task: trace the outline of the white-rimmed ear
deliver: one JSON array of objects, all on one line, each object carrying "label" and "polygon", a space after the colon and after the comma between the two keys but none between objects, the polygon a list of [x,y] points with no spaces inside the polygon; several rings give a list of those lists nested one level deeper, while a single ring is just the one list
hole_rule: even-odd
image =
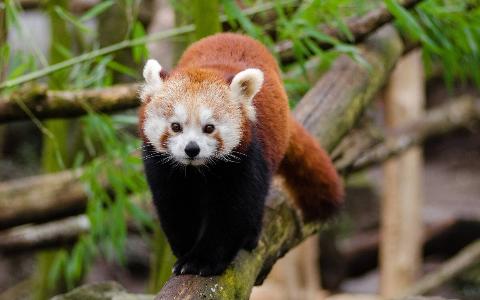
[{"label": "white-rimmed ear", "polygon": [[231,90],[235,96],[241,98],[251,100],[261,88],[264,78],[263,72],[260,69],[250,68],[245,70],[238,73],[234,76],[230,85]]},{"label": "white-rimmed ear", "polygon": [[163,80],[162,79],[160,73],[162,69],[161,65],[157,61],[153,59],[149,59],[145,65],[144,69],[143,70],[143,76],[147,84],[152,85],[157,85],[161,84]]},{"label": "white-rimmed ear", "polygon": [[249,119],[253,121],[255,120],[255,109],[252,102],[253,97],[259,92],[262,86],[264,80],[264,76],[262,71],[258,69],[254,68],[250,68],[245,70],[238,73],[234,76],[230,85],[230,89],[233,97],[241,101],[241,103],[245,106]]}]

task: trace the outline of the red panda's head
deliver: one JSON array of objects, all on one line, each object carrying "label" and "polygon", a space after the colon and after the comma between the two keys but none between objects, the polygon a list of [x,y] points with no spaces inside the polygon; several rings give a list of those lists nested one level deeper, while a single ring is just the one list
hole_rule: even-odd
[{"label": "red panda's head", "polygon": [[241,143],[245,121],[255,121],[255,108],[252,101],[254,96],[258,93],[263,83],[263,73],[258,69],[247,69],[234,75],[230,83],[212,71],[199,69],[187,69],[174,72],[167,78],[161,75],[162,68],[156,60],[149,60],[145,66],[143,74],[146,82],[141,91],[141,98],[144,104],[143,134],[147,142],[154,146],[156,151],[167,154],[176,161],[186,165],[202,165],[216,159],[228,160],[234,149]]}]

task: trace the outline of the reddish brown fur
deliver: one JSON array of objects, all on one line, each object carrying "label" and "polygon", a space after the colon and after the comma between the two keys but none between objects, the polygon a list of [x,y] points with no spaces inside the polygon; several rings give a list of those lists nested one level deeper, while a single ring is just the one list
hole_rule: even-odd
[{"label": "reddish brown fur", "polygon": [[217,144],[217,151],[220,152],[224,150],[224,146],[222,138],[221,138],[219,133],[217,131],[214,135],[215,140],[216,138]]},{"label": "reddish brown fur", "polygon": [[160,145],[165,148],[168,146],[166,146],[168,141],[168,140],[170,137],[170,133],[167,129],[167,131],[165,131],[161,137],[160,141]]},{"label": "reddish brown fur", "polygon": [[[170,80],[175,78],[176,74],[186,74],[196,82],[209,81],[221,81],[225,83],[234,75],[248,68],[258,68],[264,72],[264,84],[254,99],[257,120],[256,125],[258,136],[263,146],[264,154],[271,171],[283,174],[290,189],[295,197],[297,206],[303,211],[305,217],[309,219],[327,216],[332,210],[340,204],[342,193],[341,182],[327,154],[304,128],[294,120],[289,110],[287,95],[284,89],[276,61],[266,48],[260,43],[246,36],[235,34],[228,33],[214,35],[201,40],[191,45],[182,56],[176,68],[169,76]],[[242,151],[251,141],[251,125],[244,112],[243,134],[240,146],[235,150]],[[143,122],[143,116],[141,111],[141,122]]]},{"label": "reddish brown fur", "polygon": [[[265,47],[260,43],[246,36],[226,33],[228,34],[219,34],[203,39],[189,47],[180,60],[174,73],[183,72],[187,69],[191,74],[193,69],[207,69],[215,71],[219,79],[224,80],[248,68],[258,68],[264,72],[264,83],[261,90],[254,98],[257,116],[257,132],[264,145],[264,150],[267,161],[272,171],[277,169],[283,157],[288,145],[288,138],[289,134],[288,123],[289,110],[287,96],[284,90],[277,65],[275,60]],[[248,145],[250,138],[249,124],[245,124],[242,140],[242,148]]]},{"label": "reddish brown fur", "polygon": [[340,206],[343,195],[343,188],[339,177],[328,155],[321,147],[315,139],[306,131],[304,127],[291,117],[290,122],[291,134],[289,146],[287,152],[278,172],[283,175],[290,191],[293,195],[297,205],[302,211],[305,218],[307,219],[326,218]]}]

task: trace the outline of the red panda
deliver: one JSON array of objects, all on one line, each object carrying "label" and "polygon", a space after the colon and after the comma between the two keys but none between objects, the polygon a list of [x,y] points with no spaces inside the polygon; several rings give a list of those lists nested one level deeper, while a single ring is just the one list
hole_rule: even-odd
[{"label": "red panda", "polygon": [[265,201],[273,174],[282,175],[306,221],[327,217],[342,203],[342,184],[329,157],[316,141],[293,117],[289,109],[287,96],[282,84],[279,68],[274,58],[262,44],[252,38],[238,34],[224,33],[205,38],[191,45],[184,53],[175,69],[167,74],[156,60],[148,60],[143,73],[146,82],[141,90],[140,133],[144,141],[143,154],[146,175],[162,227],[177,259],[173,272],[177,275],[181,274],[216,275],[222,273],[241,249],[251,250],[256,247],[261,229]]}]

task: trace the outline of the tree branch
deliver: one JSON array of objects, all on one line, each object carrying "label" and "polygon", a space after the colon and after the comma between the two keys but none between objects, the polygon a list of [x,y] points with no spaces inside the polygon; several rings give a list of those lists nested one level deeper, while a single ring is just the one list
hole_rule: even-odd
[{"label": "tree branch", "polygon": [[86,200],[87,196],[83,186],[79,179],[81,175],[81,171],[64,171],[62,172],[35,176],[27,178],[12,180],[0,183],[0,228],[5,228],[27,223],[44,221],[83,210],[86,204]]},{"label": "tree branch", "polygon": [[[347,161],[349,173],[361,170],[386,160],[406,150],[415,145],[421,144],[428,138],[444,134],[458,128],[467,127],[473,123],[480,121],[480,101],[469,95],[465,95],[458,98],[450,100],[449,102],[428,112],[423,118],[412,123],[393,132],[386,133],[384,136],[389,136],[393,138],[388,143],[384,142],[373,147],[362,147],[352,150],[360,154],[353,164],[349,161]],[[373,139],[369,145],[374,143]],[[338,165],[342,168],[342,164]]]},{"label": "tree branch", "polygon": [[89,231],[90,227],[90,223],[88,219],[85,215],[70,217],[62,220],[34,226],[25,226],[11,229],[0,233],[0,250],[3,252],[15,252],[37,248],[61,244],[73,241],[80,235]]},{"label": "tree branch", "polygon": [[441,286],[448,281],[458,275],[472,265],[480,261],[480,239],[466,247],[453,257],[439,267],[438,270],[434,271],[418,281],[415,285],[404,293],[404,297],[415,295],[421,295],[429,292],[436,288]]},{"label": "tree branch", "polygon": [[41,119],[48,118],[65,118],[74,117],[86,114],[88,107],[95,111],[108,112],[112,112],[137,107],[139,103],[137,91],[140,85],[132,84],[118,85],[106,88],[74,91],[49,91],[45,85],[32,84],[34,85],[28,85],[14,92],[8,96],[0,96],[0,124],[13,121],[29,119],[28,116],[19,104],[21,102],[37,117]]}]

